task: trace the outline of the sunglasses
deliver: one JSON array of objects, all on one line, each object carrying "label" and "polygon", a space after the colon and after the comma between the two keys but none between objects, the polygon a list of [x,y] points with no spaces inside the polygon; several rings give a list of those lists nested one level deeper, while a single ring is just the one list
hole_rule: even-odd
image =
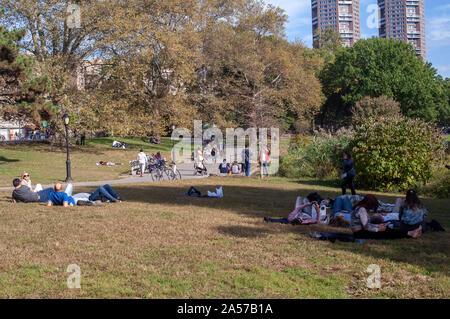
[{"label": "sunglasses", "polygon": [[24,175],[24,177],[29,177],[31,175]]}]

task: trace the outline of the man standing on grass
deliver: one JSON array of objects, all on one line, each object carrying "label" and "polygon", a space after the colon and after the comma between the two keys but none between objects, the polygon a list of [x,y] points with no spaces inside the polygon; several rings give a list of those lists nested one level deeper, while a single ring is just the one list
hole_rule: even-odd
[{"label": "man standing on grass", "polygon": [[[252,153],[250,150],[248,145],[247,144],[243,152],[245,172],[245,174],[247,177],[250,176],[251,163],[251,159]],[[243,169],[244,171],[244,168]]]}]

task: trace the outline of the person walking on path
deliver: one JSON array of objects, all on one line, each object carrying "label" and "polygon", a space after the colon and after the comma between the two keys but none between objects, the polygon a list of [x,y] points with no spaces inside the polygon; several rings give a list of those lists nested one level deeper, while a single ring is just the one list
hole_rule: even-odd
[{"label": "person walking on path", "polygon": [[142,177],[144,177],[144,172],[146,167],[147,161],[147,156],[143,151],[143,149],[140,149],[140,151],[137,156],[137,160],[139,164],[141,174],[139,175]]},{"label": "person walking on path", "polygon": [[80,140],[80,145],[82,146],[86,145],[85,144],[86,135],[84,131],[81,135]]},{"label": "person walking on path", "polygon": [[341,186],[342,190],[342,194],[345,195],[346,193],[346,188],[349,187],[352,195],[356,195],[354,184],[355,171],[354,168],[354,162],[351,155],[349,151],[344,151],[343,155],[344,161],[343,166],[342,168],[344,172],[341,177],[342,179]]}]

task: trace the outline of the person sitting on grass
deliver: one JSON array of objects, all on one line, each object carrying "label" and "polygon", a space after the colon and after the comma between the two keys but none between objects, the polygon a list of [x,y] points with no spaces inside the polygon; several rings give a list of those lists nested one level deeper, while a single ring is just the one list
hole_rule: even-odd
[{"label": "person sitting on grass", "polygon": [[231,170],[232,174],[240,174],[241,172],[239,165],[236,161],[234,162],[233,163],[231,167]]},{"label": "person sitting on grass", "polygon": [[375,195],[367,194],[361,201],[354,205],[352,214],[351,215],[350,227],[355,238],[362,239],[394,239],[411,237],[414,238],[418,238],[421,234],[421,227],[412,231],[396,230],[392,230],[386,227],[385,223],[379,224],[374,224],[370,223],[369,211],[377,211],[379,204],[378,200]]},{"label": "person sitting on grass", "polygon": [[428,215],[428,212],[422,204],[419,199],[416,192],[411,189],[406,192],[406,196],[405,200],[403,204],[400,208],[399,216],[400,222],[400,230],[405,231],[417,231],[418,235],[419,236],[428,229],[427,224],[424,217]]},{"label": "person sitting on grass", "polygon": [[219,169],[221,174],[228,174],[231,169],[229,164],[228,164],[226,159],[223,159],[223,162],[219,165]]},{"label": "person sitting on grass", "polygon": [[50,193],[48,197],[47,204],[47,206],[51,206],[53,205],[57,206],[72,207],[76,205],[76,203],[72,196],[73,186],[72,184],[68,184],[65,190],[66,191],[62,191],[62,184],[60,183],[56,183],[54,187],[54,191]]},{"label": "person sitting on grass", "polygon": [[26,203],[35,202],[47,202],[49,196],[53,190],[52,188],[49,188],[35,192],[32,191],[31,188],[22,184],[20,179],[17,178],[13,180],[14,191],[12,193],[12,199],[13,203],[22,202]]},{"label": "person sitting on grass", "polygon": [[40,191],[43,189],[41,185],[42,184],[37,184],[35,188],[36,189],[33,189],[32,184],[30,177],[30,174],[27,172],[23,172],[21,178],[22,176],[22,182],[21,180],[22,185],[27,186],[33,191],[36,192]]}]

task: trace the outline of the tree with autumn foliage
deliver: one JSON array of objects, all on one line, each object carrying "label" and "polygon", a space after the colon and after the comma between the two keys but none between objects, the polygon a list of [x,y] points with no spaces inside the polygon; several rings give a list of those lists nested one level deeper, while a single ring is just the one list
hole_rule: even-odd
[{"label": "tree with autumn foliage", "polygon": [[314,75],[314,69],[317,64],[317,58],[305,56],[306,47],[299,43],[290,43],[284,39],[284,25],[287,17],[281,9],[271,6],[265,6],[255,1],[242,1],[236,4],[235,10],[225,11],[234,13],[219,17],[209,22],[203,31],[202,38],[203,65],[198,67],[198,79],[190,95],[192,102],[208,121],[223,126],[234,125],[258,127],[280,127],[285,124],[286,114],[291,114],[297,119],[311,119],[320,106],[320,84]]},{"label": "tree with autumn foliage", "polygon": [[[69,1],[0,0],[0,5],[6,9],[7,17],[0,21],[3,25],[21,25],[26,31],[25,37],[17,42],[21,49],[35,57],[39,72],[50,77],[51,90],[47,96],[53,104],[58,106],[57,119],[65,112],[72,116],[71,126],[96,131],[105,131],[110,134],[141,135],[151,132],[158,134],[166,132],[170,123],[189,128],[193,126],[193,119],[199,119],[222,126],[273,126],[288,127],[295,121],[311,121],[320,106],[320,84],[314,74],[319,62],[316,56],[305,54],[311,50],[301,44],[288,42],[284,36],[285,13],[280,9],[256,0],[169,0],[165,1],[135,0],[77,1],[81,19],[79,28],[67,24]],[[93,77],[80,89],[77,82],[85,64],[94,60],[99,61],[97,76]]]}]

